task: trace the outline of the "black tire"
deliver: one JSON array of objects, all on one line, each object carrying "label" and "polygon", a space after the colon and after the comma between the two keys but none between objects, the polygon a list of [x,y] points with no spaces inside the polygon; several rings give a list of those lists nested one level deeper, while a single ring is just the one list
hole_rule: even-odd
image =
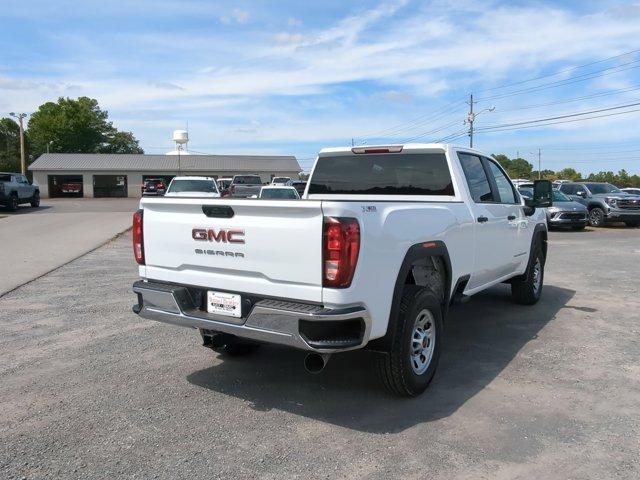
[{"label": "black tire", "polygon": [[[435,374],[442,348],[443,327],[442,308],[439,297],[431,290],[417,286],[406,286],[400,303],[400,307],[397,319],[391,327],[394,330],[387,333],[391,336],[390,352],[378,354],[376,358],[376,370],[383,384],[390,393],[405,397],[413,397],[422,393],[428,386]],[[413,344],[419,341],[414,338],[416,322],[420,319],[424,320],[425,311],[429,311],[426,318],[433,330],[433,334],[430,339],[423,338],[422,345],[430,346],[430,357],[421,366],[427,368],[419,373],[415,370]]]},{"label": "black tire", "polygon": [[589,212],[589,222],[590,226],[595,227],[602,227],[605,222],[605,213],[601,208],[597,207],[593,207]]},{"label": "black tire", "polygon": [[19,200],[17,196],[18,195],[12,194],[9,199],[8,208],[9,210],[13,212],[17,211],[19,204]]},{"label": "black tire", "polygon": [[584,230],[586,227],[586,225],[579,225],[581,226],[576,226],[570,227],[574,230]]},{"label": "black tire", "polygon": [[528,267],[526,272],[520,277],[513,279],[511,283],[511,288],[512,298],[515,303],[526,305],[532,305],[538,302],[542,292],[544,281],[544,269],[545,259],[540,241],[536,241],[530,256]]},{"label": "black tire", "polygon": [[40,204],[40,196],[38,191],[36,191],[33,196],[30,203],[31,207],[36,208],[38,208]]},{"label": "black tire", "polygon": [[640,226],[640,222],[638,221],[627,221],[623,223],[625,223],[627,227],[630,227],[635,228]]}]

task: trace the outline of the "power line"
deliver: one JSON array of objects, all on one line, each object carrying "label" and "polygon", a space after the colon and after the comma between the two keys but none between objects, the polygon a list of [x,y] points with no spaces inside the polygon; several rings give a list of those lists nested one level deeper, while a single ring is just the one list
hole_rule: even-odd
[{"label": "power line", "polygon": [[506,112],[515,111],[538,108],[540,107],[551,106],[569,103],[577,101],[608,96],[640,90],[640,85],[637,86],[620,89],[588,95],[578,97],[574,97],[569,99],[537,104],[511,108],[507,109],[500,109],[500,112]]},{"label": "power line", "polygon": [[404,140],[402,143],[408,143],[413,141],[424,136],[439,132],[443,130],[452,126],[460,124],[460,123],[459,119],[455,121],[450,123],[423,133],[417,135]]},{"label": "power line", "polygon": [[395,133],[396,130],[400,129],[401,131],[411,127],[412,124],[422,124],[437,120],[443,115],[447,113],[454,106],[460,105],[464,103],[464,100],[459,100],[457,101],[451,102],[438,109],[433,112],[421,115],[405,122],[400,123],[388,128],[363,134],[357,135],[354,137],[360,139],[373,138],[377,138],[382,134],[388,134],[391,132]]},{"label": "power line", "polygon": [[559,120],[574,117],[596,113],[632,107],[640,105],[640,102],[639,102],[617,106],[570,114],[531,120],[495,125],[487,125],[487,126],[478,128],[479,131],[487,131],[506,127],[510,127],[556,120]]},{"label": "power line", "polygon": [[555,88],[572,84],[621,72],[633,69],[640,67],[638,64],[640,60],[636,60],[620,65],[606,68],[595,72],[591,72],[575,77],[569,79],[561,80],[528,88],[482,98],[477,102],[485,102],[490,100],[506,98],[524,93],[528,93]]},{"label": "power line", "polygon": [[487,130],[487,132],[498,132],[516,130],[526,129],[531,128],[538,128],[544,126],[575,122],[598,118],[601,118],[626,114],[640,111],[640,109],[634,109],[623,112],[619,112],[607,114],[593,116],[589,117],[577,118],[569,120],[557,121],[545,123],[539,123],[532,125],[526,125],[517,127],[503,128],[496,128],[491,130]]},{"label": "power line", "polygon": [[479,93],[501,89],[519,85],[541,79],[548,78],[572,71],[619,58],[636,53],[640,52],[640,49],[636,49],[624,53],[589,63],[573,67],[566,68],[551,74],[544,75],[499,86],[475,91]]}]

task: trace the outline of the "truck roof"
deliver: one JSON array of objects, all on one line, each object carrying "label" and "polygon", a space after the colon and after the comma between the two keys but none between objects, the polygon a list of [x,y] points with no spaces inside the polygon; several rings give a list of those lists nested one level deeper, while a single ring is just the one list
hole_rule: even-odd
[{"label": "truck roof", "polygon": [[[319,156],[323,156],[329,154],[343,154],[356,153],[353,149],[372,150],[387,148],[392,149],[397,149],[403,152],[411,151],[436,150],[440,150],[445,151],[449,148],[459,148],[468,151],[477,151],[471,148],[445,143],[407,143],[405,144],[386,144],[351,146],[336,147],[324,148],[319,151]],[[366,153],[364,150],[359,153]]]}]

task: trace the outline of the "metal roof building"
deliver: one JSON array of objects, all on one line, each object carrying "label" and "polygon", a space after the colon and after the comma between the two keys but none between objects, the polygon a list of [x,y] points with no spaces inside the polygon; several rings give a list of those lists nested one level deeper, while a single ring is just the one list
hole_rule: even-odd
[{"label": "metal roof building", "polygon": [[[257,174],[261,176],[263,183],[267,183],[275,176],[287,176],[295,179],[302,170],[294,156],[222,155],[193,155],[103,154],[61,154],[54,153],[42,155],[29,166],[38,185],[42,197],[71,195],[93,197],[119,196],[140,197],[142,182],[147,178],[163,178],[168,181],[175,175],[203,175],[217,178],[230,177],[236,174]],[[83,185],[79,192],[79,185]]]}]

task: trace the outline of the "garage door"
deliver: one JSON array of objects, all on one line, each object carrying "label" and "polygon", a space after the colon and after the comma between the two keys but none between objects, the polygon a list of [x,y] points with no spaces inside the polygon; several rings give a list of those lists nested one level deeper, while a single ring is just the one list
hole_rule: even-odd
[{"label": "garage door", "polygon": [[51,198],[62,197],[83,197],[83,175],[49,175],[48,178],[49,195]]},{"label": "garage door", "polygon": [[127,175],[93,175],[94,197],[98,198],[107,197],[127,197]]}]

